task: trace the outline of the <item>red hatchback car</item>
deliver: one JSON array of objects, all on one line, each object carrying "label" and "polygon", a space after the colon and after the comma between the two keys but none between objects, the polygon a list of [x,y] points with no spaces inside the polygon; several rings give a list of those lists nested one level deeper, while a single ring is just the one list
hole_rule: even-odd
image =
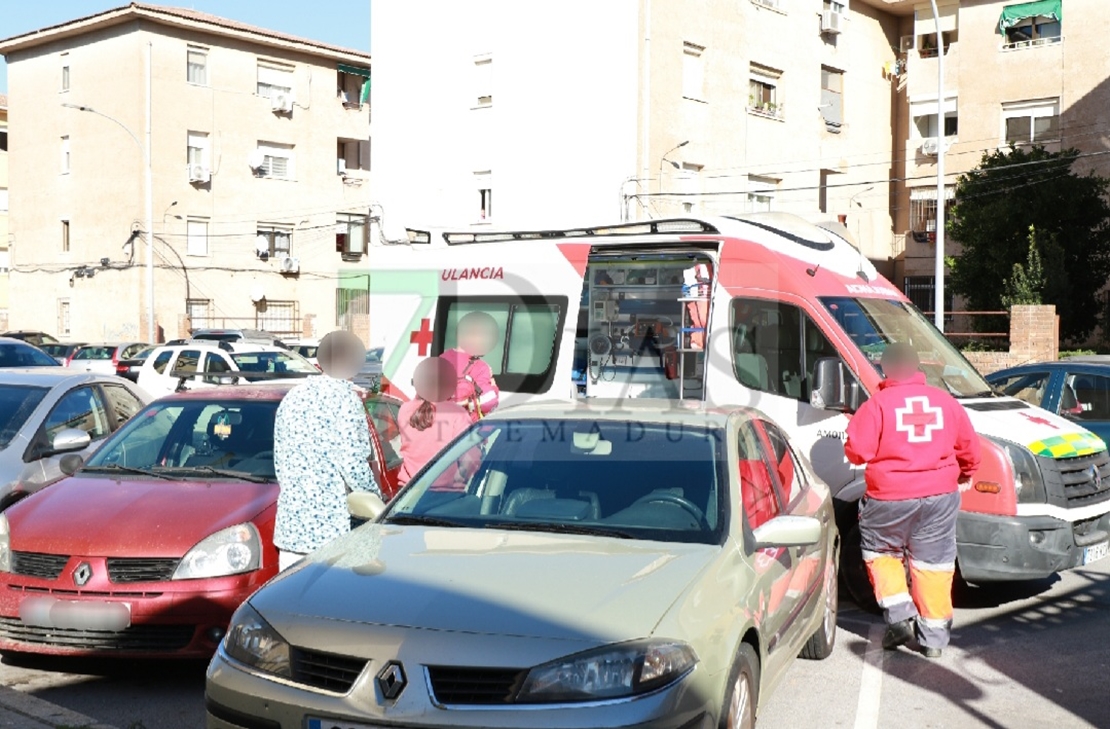
[{"label": "red hatchback car", "polygon": [[[207,657],[215,651],[237,606],[278,571],[277,553],[272,541],[278,489],[273,465],[273,427],[278,404],[292,385],[227,386],[187,392],[164,398],[146,407],[104,443],[74,475],[22,501],[0,515],[0,651],[57,654],[125,654],[129,656]],[[397,400],[374,395],[365,397],[377,475],[387,498],[395,493],[398,462],[396,434]]]}]

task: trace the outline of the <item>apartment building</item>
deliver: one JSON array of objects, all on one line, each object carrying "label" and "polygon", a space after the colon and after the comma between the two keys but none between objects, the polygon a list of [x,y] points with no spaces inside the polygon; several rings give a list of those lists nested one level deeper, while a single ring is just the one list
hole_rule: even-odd
[{"label": "apartment building", "polygon": [[[896,131],[895,177],[904,180],[895,186],[893,205],[896,281],[923,310],[933,309],[937,197],[935,176],[938,150],[944,149],[947,186],[946,205],[951,205],[958,175],[975,167],[985,152],[1038,143],[1052,150],[1075,147],[1085,154],[1110,150],[1110,49],[1102,37],[1110,20],[1110,8],[1104,0],[1039,0],[1035,2],[1003,2],[995,0],[939,0],[938,5],[943,43],[938,43],[930,3],[894,2],[889,12],[899,15],[899,66]],[[1101,155],[1080,159],[1079,171],[1093,170],[1110,175],[1110,160]],[[938,56],[945,54],[944,101],[938,104]],[[946,254],[958,253],[959,241],[947,240]]]},{"label": "apartment building", "polygon": [[7,330],[8,303],[9,235],[8,217],[9,213],[8,168],[8,101],[6,95],[0,93],[0,326]]},{"label": "apartment building", "polygon": [[[347,323],[339,306],[338,281],[365,266],[370,190],[369,55],[189,10],[133,3],[122,7],[0,41],[6,59],[11,103],[10,186],[10,325],[83,340],[145,339],[152,308],[158,338],[175,338],[185,326],[251,326],[288,336],[317,328],[322,333]],[[153,264],[153,297],[147,296],[147,264]]]},{"label": "apartment building", "polygon": [[389,236],[401,226],[543,228],[698,213],[727,214],[777,209],[820,221],[841,218],[868,256],[888,261],[893,223],[889,203],[894,137],[895,64],[900,21],[877,0],[795,0],[572,0],[554,5],[487,0],[373,4],[372,43],[375,50],[375,173],[390,181],[380,191]]}]

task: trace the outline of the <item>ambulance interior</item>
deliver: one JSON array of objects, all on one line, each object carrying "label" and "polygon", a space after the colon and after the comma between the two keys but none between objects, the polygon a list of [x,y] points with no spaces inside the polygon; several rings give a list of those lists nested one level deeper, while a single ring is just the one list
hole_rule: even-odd
[{"label": "ambulance interior", "polygon": [[709,254],[702,252],[595,251],[588,262],[582,293],[575,345],[574,377],[579,395],[595,397],[690,399],[704,399],[705,346],[714,267]]}]

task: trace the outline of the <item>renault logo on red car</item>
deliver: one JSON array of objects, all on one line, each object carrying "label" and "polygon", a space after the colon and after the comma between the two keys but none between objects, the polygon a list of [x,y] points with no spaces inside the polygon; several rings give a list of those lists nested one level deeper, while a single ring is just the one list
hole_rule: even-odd
[{"label": "renault logo on red car", "polygon": [[75,584],[80,587],[86,585],[91,578],[93,574],[91,567],[87,562],[82,562],[75,570],[73,574],[73,579]]}]

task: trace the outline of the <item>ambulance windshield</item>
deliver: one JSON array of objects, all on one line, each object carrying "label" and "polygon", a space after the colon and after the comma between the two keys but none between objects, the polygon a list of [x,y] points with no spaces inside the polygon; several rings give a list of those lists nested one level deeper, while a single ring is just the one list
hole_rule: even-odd
[{"label": "ambulance windshield", "polygon": [[825,297],[820,300],[866,357],[881,374],[880,360],[887,345],[893,342],[909,343],[917,352],[929,384],[945,389],[957,397],[987,397],[993,394],[990,386],[953,345],[912,306],[901,301],[867,298]]}]

